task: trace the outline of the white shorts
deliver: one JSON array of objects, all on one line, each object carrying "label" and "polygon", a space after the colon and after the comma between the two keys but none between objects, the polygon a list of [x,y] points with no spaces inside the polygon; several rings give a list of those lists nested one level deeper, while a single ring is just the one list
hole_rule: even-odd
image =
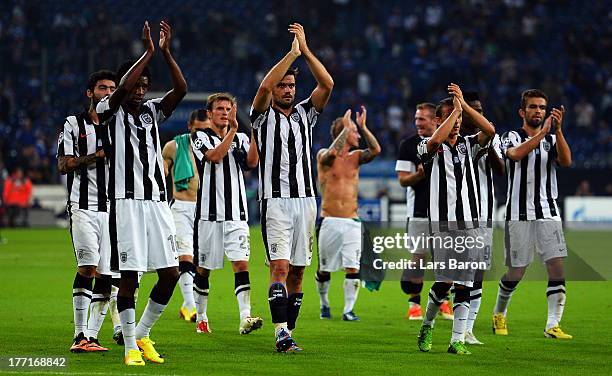
[{"label": "white shorts", "polygon": [[433,256],[433,260],[436,266],[434,270],[434,274],[436,281],[453,282],[471,287],[475,277],[476,271],[481,268],[484,257],[484,253],[483,228],[474,228],[472,229],[454,230],[443,232],[439,232],[432,234],[436,239],[432,239]]},{"label": "white shorts", "polygon": [[178,266],[178,254],[176,248],[176,232],[170,209],[166,202],[146,200],[118,199],[111,203],[110,223],[111,241],[111,266],[113,270],[128,271],[139,271],[143,272]]},{"label": "white shorts", "polygon": [[492,260],[493,236],[494,229],[490,227],[483,227],[478,230],[484,238],[484,245],[483,260],[486,264],[486,268],[482,270],[491,270]]},{"label": "white shorts", "polygon": [[250,252],[250,240],[248,223],[245,221],[212,221],[200,220],[198,223],[198,230],[197,234],[198,248],[194,260],[197,266],[202,267],[209,270],[222,269],[224,264],[224,253],[230,261],[248,261]]},{"label": "white shorts", "polygon": [[[422,255],[426,255],[431,253],[430,249],[427,245],[426,238],[430,233],[429,218],[412,217],[407,219],[407,227],[406,231],[408,235],[411,239],[414,239],[412,244],[419,244],[413,249],[408,250],[413,254]],[[413,243],[416,241],[418,243]]]},{"label": "white shorts", "polygon": [[179,256],[193,256],[194,249],[193,244],[194,226],[196,211],[196,202],[173,200],[170,204],[171,211],[173,216],[174,222],[176,229],[176,235],[177,251]]},{"label": "white shorts", "polygon": [[307,197],[305,198],[277,198],[265,199],[261,201],[262,235],[266,251],[267,261],[274,260],[289,260],[290,264],[296,266],[307,266],[311,264],[313,239],[317,209],[315,197]]},{"label": "white shorts", "polygon": [[362,243],[362,227],[360,221],[351,218],[324,217],[321,221],[317,236],[319,263],[319,270],[326,272],[334,272],[342,268],[351,268],[360,269],[360,263]]},{"label": "white shorts", "polygon": [[96,266],[96,271],[101,274],[118,277],[118,274],[112,273],[110,267],[110,260],[111,256],[110,247],[109,220],[109,214],[106,212],[79,209],[77,203],[71,203],[69,208],[70,218],[70,229],[76,260],[78,266]]},{"label": "white shorts", "polygon": [[561,221],[552,219],[537,219],[539,220],[517,221],[506,221],[505,232],[505,260],[506,266],[519,267],[524,267],[529,265],[533,261],[534,255],[534,251],[537,252],[543,262],[559,257],[567,257],[567,249]]}]

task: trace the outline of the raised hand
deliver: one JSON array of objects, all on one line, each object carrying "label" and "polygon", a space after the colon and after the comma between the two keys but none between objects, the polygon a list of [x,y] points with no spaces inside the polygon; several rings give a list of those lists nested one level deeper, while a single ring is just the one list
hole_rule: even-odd
[{"label": "raised hand", "polygon": [[448,89],[448,93],[452,96],[458,98],[460,104],[464,105],[465,103],[462,92],[458,84],[450,83],[447,88]]},{"label": "raised hand", "polygon": [[228,115],[229,124],[230,130],[237,130],[238,128],[237,115],[237,108],[236,104],[233,104],[231,109]]},{"label": "raised hand", "polygon": [[356,121],[358,126],[363,129],[364,128],[366,128],[366,123],[367,111],[365,107],[366,106],[361,106],[361,112],[357,112],[356,115]]},{"label": "raised hand", "polygon": [[553,118],[556,123],[556,127],[555,131],[561,131],[562,129],[562,123],[565,111],[565,109],[563,105],[562,105],[560,109],[554,108],[552,109],[551,114],[550,116]]},{"label": "raised hand", "polygon": [[352,120],[351,122],[351,117],[352,113],[351,109],[348,109],[345,113],[342,120],[343,128],[345,128],[350,127]]},{"label": "raised hand", "polygon": [[301,55],[300,46],[297,36],[294,36],[291,47],[291,54],[297,57]]},{"label": "raised hand", "polygon": [[299,43],[299,48],[302,53],[309,51],[306,40],[304,29],[302,25],[298,23],[293,23],[289,25],[288,32],[293,33],[296,37]]},{"label": "raised hand", "polygon": [[166,22],[161,20],[160,25],[160,29],[159,46],[162,51],[167,52],[168,52],[170,47],[171,41],[171,29],[170,25]]},{"label": "raised hand", "polygon": [[153,52],[154,50],[154,44],[152,38],[151,39],[150,28],[148,22],[149,21],[145,21],[142,32],[142,36],[141,38],[143,43],[143,47],[149,52]]}]

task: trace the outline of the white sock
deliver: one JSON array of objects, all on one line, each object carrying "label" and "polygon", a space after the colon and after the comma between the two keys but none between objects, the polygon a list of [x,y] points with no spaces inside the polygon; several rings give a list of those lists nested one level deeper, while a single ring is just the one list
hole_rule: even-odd
[{"label": "white sock", "polygon": [[194,284],[194,291],[197,315],[196,322],[203,321],[208,321],[207,314],[206,315],[207,308],[209,289],[200,289]]},{"label": "white sock", "polygon": [[85,333],[87,326],[88,311],[90,304],[91,299],[92,291],[84,288],[73,288],[73,315],[74,319],[75,329],[74,338],[80,333]]},{"label": "white sock", "polygon": [[250,287],[239,286],[235,289],[235,293],[237,290],[236,297],[238,302],[240,317],[241,320],[251,315],[250,292]]},{"label": "white sock", "polygon": [[455,303],[453,307],[454,315],[452,333],[451,342],[459,341],[464,342],[465,333],[466,329],[467,318],[469,313],[469,303],[467,302]]},{"label": "white sock", "polygon": [[156,322],[164,311],[166,306],[155,302],[149,298],[147,305],[136,327],[135,334],[137,339],[149,336],[151,329]]},{"label": "white sock", "polygon": [[481,296],[482,292],[482,289],[475,290],[470,290],[470,299],[469,312],[466,325],[466,332],[472,332],[474,325],[476,319],[479,312],[480,307],[482,298]]},{"label": "white sock", "polygon": [[566,299],[565,286],[563,285],[556,286],[549,286],[547,289],[548,317],[547,316],[546,330],[559,325],[562,318],[565,303]]},{"label": "white sock", "polygon": [[113,285],[111,288],[111,294],[109,304],[109,308],[113,325],[114,329],[118,328],[116,327],[121,327],[121,323],[118,311],[117,310],[117,295],[119,288]]},{"label": "white sock", "polygon": [[103,323],[108,309],[109,303],[109,297],[102,294],[92,294],[92,300],[90,304],[89,315],[89,319],[87,323],[87,330],[86,334],[85,334],[87,338],[98,338],[98,335]]},{"label": "white sock", "polygon": [[124,354],[127,356],[129,350],[138,350],[138,347],[136,343],[135,330],[136,326],[135,319],[136,314],[134,308],[129,308],[119,312],[119,313],[124,341]]},{"label": "white sock", "polygon": [[328,292],[330,284],[330,280],[322,282],[317,281],[317,285],[320,299],[320,305],[323,306],[329,307],[330,305],[329,303]]},{"label": "white sock", "polygon": [[185,272],[180,275],[178,283],[183,297],[183,302],[182,307],[184,307],[191,311],[195,308],[195,302],[193,288],[193,276],[190,272]]},{"label": "white sock", "polygon": [[505,317],[507,311],[507,307],[514,291],[515,291],[517,285],[509,286],[506,281],[501,280],[499,284],[498,294],[497,295],[496,304],[494,310],[494,314],[502,313]]},{"label": "white sock", "polygon": [[345,301],[343,313],[347,313],[352,311],[354,307],[355,303],[357,299],[360,285],[360,279],[351,279],[345,278],[344,283],[344,301]]},{"label": "white sock", "polygon": [[283,329],[288,332],[289,332],[286,321],[282,323],[274,323],[275,332],[275,336],[278,335],[279,331],[282,329]]},{"label": "white sock", "polygon": [[439,297],[436,294],[431,288],[429,294],[426,311],[424,316],[423,323],[425,325],[429,325],[433,327],[434,325],[434,321],[438,313],[439,308],[443,301],[445,296]]}]

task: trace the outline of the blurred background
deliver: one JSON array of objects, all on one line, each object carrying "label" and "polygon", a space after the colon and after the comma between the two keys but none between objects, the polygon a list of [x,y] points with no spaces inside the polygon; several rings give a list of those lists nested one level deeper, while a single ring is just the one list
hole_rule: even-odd
[{"label": "blurred background", "polygon": [[[364,103],[368,109],[368,123],[383,147],[382,158],[362,168],[361,214],[368,219],[403,219],[405,192],[397,183],[394,167],[399,140],[414,134],[413,116],[417,102],[437,102],[446,96],[445,89],[449,81],[459,83],[464,90],[478,90],[488,119],[494,123],[499,133],[522,126],[518,111],[521,90],[539,87],[549,95],[549,106],[564,105],[567,110],[563,126],[575,160],[572,168],[559,171],[560,205],[571,202],[565,211],[565,219],[612,222],[612,189],[612,59],[612,7],[610,1],[527,0],[393,1],[341,0],[316,1],[240,0],[213,1],[84,1],[10,1],[0,2],[0,187],[2,191],[0,226],[64,224],[65,186],[56,166],[57,138],[66,116],[81,110],[87,104],[85,93],[88,73],[103,68],[115,70],[119,64],[142,53],[140,34],[145,19],[153,26],[152,35],[157,42],[160,19],[167,19],[174,29],[172,50],[188,82],[190,94],[162,131],[163,143],[184,130],[190,110],[203,107],[207,92],[229,91],[238,97],[243,120],[263,76],[290,48],[291,36],[286,30],[289,22],[303,23],[309,45],[336,81],[331,100],[316,126],[313,153],[330,144],[329,124],[349,107],[355,110]],[[171,87],[164,60],[158,55],[152,60],[152,91],[163,92]],[[309,95],[315,83],[302,58],[298,83],[298,101]],[[256,174],[249,179],[249,193],[252,216],[256,221]],[[505,200],[505,177],[495,177],[499,205]]]}]

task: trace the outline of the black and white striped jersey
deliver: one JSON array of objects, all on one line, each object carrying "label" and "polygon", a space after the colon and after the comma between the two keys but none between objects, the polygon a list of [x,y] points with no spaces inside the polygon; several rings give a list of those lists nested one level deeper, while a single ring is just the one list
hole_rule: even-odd
[{"label": "black and white striped jersey", "polygon": [[312,129],[318,119],[319,113],[314,107],[310,97],[296,105],[289,117],[271,106],[263,113],[259,113],[252,108],[250,117],[259,153],[259,199],[311,197],[316,196],[316,180],[314,176],[312,150]]},{"label": "black and white striped jersey", "polygon": [[[492,225],[494,206],[494,195],[493,174],[489,153],[489,148],[481,148],[475,156],[477,168],[476,172],[476,181],[480,205],[480,221],[490,227]],[[496,133],[493,139],[492,139],[489,147],[493,149],[497,156],[500,160],[504,160],[501,149],[501,137]]]},{"label": "black and white striped jersey", "polygon": [[100,122],[108,127],[111,147],[110,156],[110,171],[108,193],[110,199],[132,199],[162,201],[166,201],[166,184],[163,172],[164,168],[159,137],[158,127],[167,117],[163,112],[161,106],[161,98],[148,100],[142,104],[137,115],[132,115],[125,110],[124,106],[120,106],[115,114],[110,110],[107,97],[96,106]]},{"label": "black and white striped jersey", "polygon": [[445,141],[435,152],[427,153],[427,145],[428,138],[423,139],[418,146],[418,155],[424,163],[429,187],[429,216],[434,232],[456,229],[475,228],[479,226],[479,202],[475,174],[474,156],[482,149],[478,143],[478,134],[469,136],[458,136],[456,143],[452,146]]},{"label": "black and white striped jersey", "polygon": [[[506,211],[506,221],[515,220],[556,219],[560,219],[560,213],[556,201],[558,195],[556,173],[556,164],[557,152],[555,135],[549,134],[542,139],[539,145],[520,161],[515,162],[506,157],[506,171],[508,178],[508,185]],[[502,149],[504,156],[509,148],[518,146],[530,138],[522,128],[518,130],[506,132],[502,137]]]},{"label": "black and white striped jersey", "polygon": [[[67,174],[68,203],[78,204],[79,209],[98,211],[107,211],[107,186],[109,171],[106,160],[100,160],[93,164],[79,168]],[[64,156],[81,157],[92,154],[102,148],[106,130],[93,122],[88,113],[85,111],[76,115],[67,117],[58,140],[57,158]]]},{"label": "black and white striped jersey", "polygon": [[[428,216],[428,208],[427,193],[428,189],[427,180],[423,179],[413,186],[408,186],[406,199],[407,205],[407,217],[410,218],[414,217],[425,218]],[[407,172],[416,172],[418,165],[423,163],[417,155],[417,149],[418,145],[423,139],[423,137],[416,135],[410,138],[402,140],[400,144],[395,170]]]},{"label": "black and white striped jersey", "polygon": [[248,135],[237,132],[227,154],[222,161],[216,163],[206,160],[205,153],[221,144],[223,139],[216,134],[211,128],[195,132],[192,137],[194,155],[198,161],[199,185],[196,214],[196,220],[221,221],[248,221],[248,212],[246,194],[242,167],[237,158],[234,157],[234,150],[239,149],[246,155],[250,145]]}]

